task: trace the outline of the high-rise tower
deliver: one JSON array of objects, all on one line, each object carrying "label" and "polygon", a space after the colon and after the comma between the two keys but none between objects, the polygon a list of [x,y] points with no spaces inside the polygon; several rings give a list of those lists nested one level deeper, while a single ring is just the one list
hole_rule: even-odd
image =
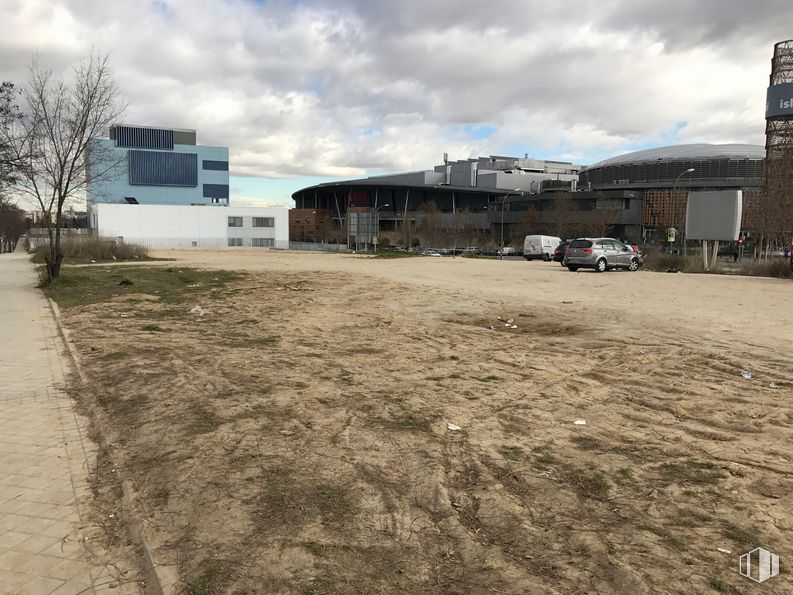
[{"label": "high-rise tower", "polygon": [[766,149],[764,190],[765,194],[764,205],[769,221],[774,222],[773,228],[768,230],[778,240],[791,241],[790,235],[793,231],[793,39],[775,44],[766,104]]}]

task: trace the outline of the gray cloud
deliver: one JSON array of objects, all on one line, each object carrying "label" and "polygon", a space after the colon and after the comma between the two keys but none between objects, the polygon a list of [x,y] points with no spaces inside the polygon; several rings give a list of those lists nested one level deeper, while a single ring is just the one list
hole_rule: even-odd
[{"label": "gray cloud", "polygon": [[[409,6],[402,2],[363,0],[272,0],[262,4],[247,0],[177,0],[96,2],[91,0],[0,0],[0,78],[21,82],[34,51],[56,71],[63,71],[92,46],[111,53],[117,79],[130,104],[128,120],[140,123],[197,128],[200,142],[232,146],[232,173],[267,177],[361,175],[367,171],[423,168],[437,161],[445,150],[456,159],[479,153],[529,152],[538,156],[584,158],[611,154],[652,142],[762,142],[764,95],[773,43],[786,37],[788,24],[793,20],[793,4],[774,0],[755,4],[723,0],[651,2],[646,0],[605,0],[601,2],[426,1]],[[468,132],[466,126],[492,127],[493,133],[484,139]]]}]

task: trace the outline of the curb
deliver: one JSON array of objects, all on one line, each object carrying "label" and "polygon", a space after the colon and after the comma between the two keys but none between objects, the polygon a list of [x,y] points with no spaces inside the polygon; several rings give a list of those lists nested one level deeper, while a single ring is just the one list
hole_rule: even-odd
[{"label": "curb", "polygon": [[[134,544],[139,547],[143,554],[145,586],[143,591],[148,595],[164,595],[171,592],[176,592],[178,577],[174,564],[158,561],[149,547],[144,524],[132,514],[133,492],[131,481],[119,477],[121,486],[121,515],[130,537]],[[111,448],[107,438],[108,434],[106,430],[108,423],[104,414],[94,402],[86,403],[90,420],[96,431],[96,437],[98,444],[110,457],[116,469],[122,469],[119,458]],[[80,364],[78,355],[68,336],[69,332],[63,324],[59,307],[52,299],[46,298],[51,308],[60,337],[82,383],[88,386],[89,380]]]}]

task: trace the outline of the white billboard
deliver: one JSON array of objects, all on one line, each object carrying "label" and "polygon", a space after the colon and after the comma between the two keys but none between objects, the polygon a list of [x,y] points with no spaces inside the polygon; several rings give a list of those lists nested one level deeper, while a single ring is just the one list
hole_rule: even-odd
[{"label": "white billboard", "polygon": [[742,204],[742,190],[725,190],[723,191],[695,191],[689,193],[686,214],[686,239],[693,240],[737,241],[741,226]]}]

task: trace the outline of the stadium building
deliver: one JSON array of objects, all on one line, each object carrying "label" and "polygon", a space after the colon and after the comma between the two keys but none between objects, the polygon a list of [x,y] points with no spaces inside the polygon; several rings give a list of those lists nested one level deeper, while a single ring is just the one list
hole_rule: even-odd
[{"label": "stadium building", "polygon": [[399,173],[353,180],[320,184],[299,190],[292,195],[296,207],[290,211],[290,236],[307,241],[346,241],[353,247],[370,246],[376,237],[388,238],[393,243],[410,245],[421,235],[435,235],[426,228],[430,218],[439,232],[464,227],[467,235],[494,237],[492,226],[505,198],[575,191],[581,166],[572,163],[505,156],[490,156],[456,161],[447,160],[430,170]]},{"label": "stadium building", "polygon": [[631,190],[641,194],[643,236],[648,241],[658,239],[659,231],[670,227],[683,228],[688,192],[698,190],[742,190],[744,199],[744,227],[750,227],[754,209],[758,204],[762,190],[765,149],[761,146],[744,144],[691,144],[656,148],[634,152],[604,160],[585,169],[580,174],[579,188],[590,191],[611,191],[617,189]]},{"label": "stadium building", "polygon": [[[431,170],[388,175],[312,186],[292,194],[297,208],[290,211],[290,234],[294,238],[348,242],[356,249],[371,243],[373,237],[388,237],[390,242],[409,246],[419,238],[425,245],[433,239],[425,236],[442,236],[441,243],[466,246],[465,236],[471,236],[479,245],[519,245],[523,236],[534,232],[567,237],[587,235],[611,235],[637,243],[664,241],[668,227],[683,228],[689,190],[743,190],[746,227],[751,226],[753,207],[759,204],[763,181],[764,148],[756,145],[734,144],[695,144],[655,148],[614,157],[585,168],[568,163],[495,156],[445,163]],[[439,232],[453,230],[449,233],[429,233],[427,218],[432,217]],[[463,228],[462,238],[455,238]]]}]

